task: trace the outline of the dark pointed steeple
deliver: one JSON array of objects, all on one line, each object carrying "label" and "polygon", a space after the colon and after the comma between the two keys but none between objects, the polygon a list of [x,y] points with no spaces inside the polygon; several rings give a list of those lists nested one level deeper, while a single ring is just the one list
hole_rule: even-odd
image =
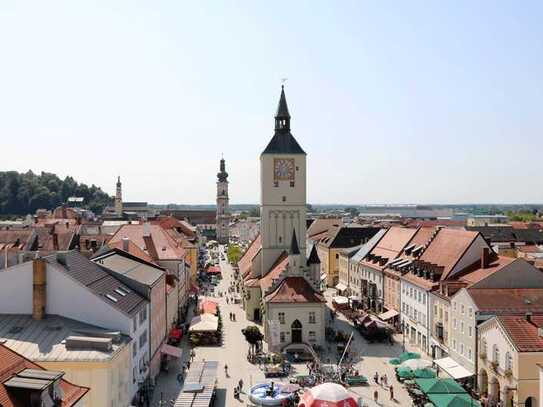
[{"label": "dark pointed steeple", "polygon": [[290,118],[291,118],[289,113],[284,90],[284,85],[282,85],[282,89],[275,119],[275,131],[288,132],[290,129]]},{"label": "dark pointed steeple", "polygon": [[291,117],[288,108],[284,89],[284,85],[282,87],[280,98],[275,118],[275,134],[265,149],[261,154],[306,154],[292,135],[290,131],[290,121]]},{"label": "dark pointed steeple", "polygon": [[220,182],[224,182],[227,181],[228,175],[228,174],[225,170],[225,162],[224,158],[221,158],[220,163],[220,171],[217,175],[218,179]]},{"label": "dark pointed steeple", "polygon": [[293,230],[292,238],[291,243],[289,254],[290,255],[299,255],[300,253],[295,230]]}]

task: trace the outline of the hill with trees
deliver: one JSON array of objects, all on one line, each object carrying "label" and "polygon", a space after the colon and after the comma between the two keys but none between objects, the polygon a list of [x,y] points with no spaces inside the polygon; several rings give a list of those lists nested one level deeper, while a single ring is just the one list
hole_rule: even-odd
[{"label": "hill with trees", "polygon": [[55,174],[43,172],[38,175],[30,171],[21,174],[15,171],[0,172],[0,215],[23,215],[35,213],[36,209],[53,209],[66,202],[69,197],[75,196],[84,198],[83,206],[99,214],[111,201],[111,197],[94,184],[90,186],[75,181],[72,177],[68,176],[62,180]]}]

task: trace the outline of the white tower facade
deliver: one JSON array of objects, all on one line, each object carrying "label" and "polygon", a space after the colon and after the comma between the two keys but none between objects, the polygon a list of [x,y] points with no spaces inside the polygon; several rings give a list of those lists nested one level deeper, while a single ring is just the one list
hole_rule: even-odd
[{"label": "white tower facade", "polygon": [[298,267],[305,265],[306,245],[305,241],[306,231],[306,154],[291,134],[290,129],[290,116],[283,87],[275,120],[275,134],[260,157],[261,209],[262,267],[263,271],[269,270],[281,253],[290,249],[292,241],[294,231],[300,252],[299,256]]},{"label": "white tower facade", "polygon": [[114,204],[115,210],[115,214],[120,217],[123,215],[122,191],[122,185],[120,180],[120,176],[119,175],[116,185],[116,192]]},{"label": "white tower facade", "polygon": [[225,161],[222,157],[220,161],[220,171],[217,175],[218,180],[217,183],[216,216],[216,231],[217,241],[221,244],[228,244],[230,233],[229,228],[231,216],[229,210],[228,181],[228,174],[225,170]]}]

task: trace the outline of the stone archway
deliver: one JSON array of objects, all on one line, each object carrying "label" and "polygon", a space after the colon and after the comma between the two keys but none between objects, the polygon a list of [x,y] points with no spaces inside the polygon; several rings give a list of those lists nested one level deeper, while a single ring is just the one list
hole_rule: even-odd
[{"label": "stone archway", "polygon": [[481,369],[479,376],[479,391],[481,395],[483,395],[487,396],[488,394],[488,375],[486,371],[487,370]]},{"label": "stone archway", "polygon": [[527,398],[524,403],[524,407],[537,407],[536,401],[535,397],[531,397],[531,396]]},{"label": "stone archway", "polygon": [[302,325],[300,321],[296,319],[291,325],[291,342],[294,343],[298,343],[302,342]]}]

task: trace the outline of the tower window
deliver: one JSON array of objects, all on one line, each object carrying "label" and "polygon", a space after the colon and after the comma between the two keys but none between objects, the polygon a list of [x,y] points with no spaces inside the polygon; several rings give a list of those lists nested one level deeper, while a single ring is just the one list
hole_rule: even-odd
[{"label": "tower window", "polygon": [[286,196],[283,196],[282,199],[283,202],[286,202]]},{"label": "tower window", "polygon": [[280,235],[278,238],[279,243],[282,243],[282,239]]},{"label": "tower window", "polygon": [[279,182],[278,181],[274,181],[274,187],[278,187],[279,186]]},{"label": "tower window", "polygon": [[290,187],[294,187],[295,186],[295,182],[294,181],[290,181]]}]

